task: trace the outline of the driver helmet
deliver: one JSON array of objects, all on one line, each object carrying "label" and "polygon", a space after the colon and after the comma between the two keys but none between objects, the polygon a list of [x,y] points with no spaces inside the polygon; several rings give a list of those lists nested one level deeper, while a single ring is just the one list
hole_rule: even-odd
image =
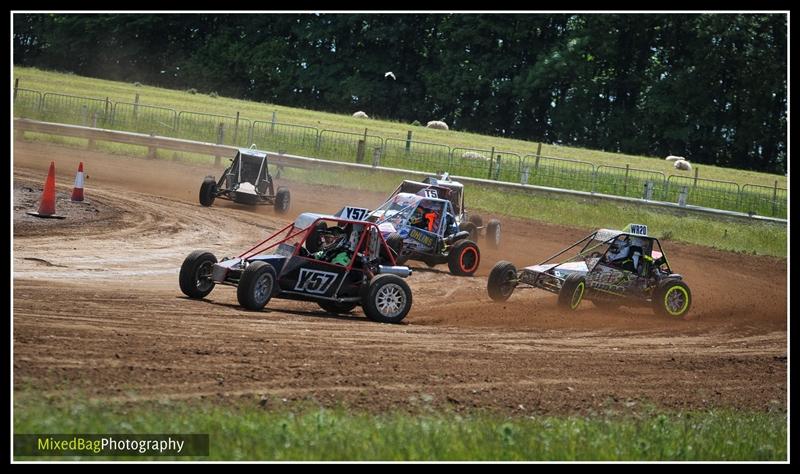
[{"label": "driver helmet", "polygon": [[413,211],[413,212],[410,218],[409,219],[409,223],[412,225],[418,225],[423,223],[424,219],[424,211],[419,207]]},{"label": "driver helmet", "polygon": [[322,249],[327,251],[336,247],[347,241],[348,236],[344,230],[339,227],[332,227],[326,231],[321,233],[322,241]]}]

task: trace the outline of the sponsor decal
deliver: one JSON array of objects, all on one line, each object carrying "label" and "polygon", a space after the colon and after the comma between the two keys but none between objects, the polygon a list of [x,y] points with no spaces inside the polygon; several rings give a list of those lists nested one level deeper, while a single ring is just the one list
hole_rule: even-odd
[{"label": "sponsor decal", "polygon": [[315,294],[325,294],[336,279],[338,275],[337,273],[301,268],[298,279],[294,289],[298,291]]},{"label": "sponsor decal", "polygon": [[435,239],[431,236],[423,232],[419,229],[414,228],[409,231],[408,236],[413,239],[419,242],[428,247],[432,247],[434,243]]}]

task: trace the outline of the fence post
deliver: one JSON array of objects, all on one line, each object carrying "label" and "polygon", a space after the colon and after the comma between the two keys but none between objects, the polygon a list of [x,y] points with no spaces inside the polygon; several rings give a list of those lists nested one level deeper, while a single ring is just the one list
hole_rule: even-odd
[{"label": "fence post", "polygon": [[110,104],[110,102],[109,97],[106,97],[105,102],[104,114],[103,118],[104,124],[107,119],[109,114]]},{"label": "fence post", "polygon": [[236,146],[238,142],[237,143],[238,134],[238,130],[240,118],[240,113],[238,110],[236,113],[235,125],[233,135],[233,142],[234,146]]},{"label": "fence post", "polygon": [[[218,127],[217,144],[222,144],[224,140],[224,123],[220,122]],[[215,155],[215,163],[214,161],[215,166],[219,166],[221,157],[219,155]]]},{"label": "fence post", "polygon": [[623,190],[623,195],[626,195],[627,191],[627,186],[629,177],[629,173],[630,165],[626,163],[626,167],[625,176]]},{"label": "fence post", "polygon": [[134,102],[133,115],[135,120],[138,119],[138,111],[140,99],[140,97],[139,93],[136,93]]},{"label": "fence post", "polygon": [[699,168],[695,167],[694,179],[693,186],[695,189],[697,186],[698,176],[699,172]]},{"label": "fence post", "polygon": [[502,155],[498,154],[496,160],[497,158],[497,163],[494,174],[494,180],[498,181],[501,169],[502,159],[501,161],[501,156]]},{"label": "fence post", "polygon": [[776,180],[774,184],[773,194],[772,205],[772,217],[776,217],[777,212],[776,211],[777,201],[778,181]]},{"label": "fence post", "polygon": [[373,151],[372,164],[373,167],[376,167],[380,166],[381,151],[381,147],[375,147]]},{"label": "fence post", "polygon": [[488,179],[492,179],[493,166],[494,162],[494,157],[495,147],[493,146],[491,150],[490,157],[489,170]]},{"label": "fence post", "polygon": [[522,170],[521,174],[520,183],[520,184],[524,184],[527,185],[530,172],[530,168],[529,166],[525,166]]},{"label": "fence post", "polygon": [[685,207],[687,203],[688,193],[688,187],[686,186],[682,186],[681,191],[678,197],[678,205],[681,207]]},{"label": "fence post", "polygon": [[274,134],[274,130],[276,122],[276,111],[274,111],[272,112],[271,123],[270,134]]},{"label": "fence post", "polygon": [[538,172],[539,165],[541,154],[541,150],[542,146],[541,142],[539,142],[537,148],[536,157],[534,167],[534,175],[535,177]]},{"label": "fence post", "polygon": [[644,185],[644,199],[647,200],[652,200],[653,194],[653,182],[649,180],[647,180]]},{"label": "fence post", "polygon": [[412,130],[408,130],[407,133],[407,137],[405,147],[405,151],[407,154],[410,153],[411,144],[412,138]]},{"label": "fence post", "polygon": [[13,100],[15,101],[17,97],[18,87],[19,82],[19,78],[16,78],[15,81],[14,85],[14,89]]},{"label": "fence post", "polygon": [[359,140],[357,144],[356,163],[363,163],[364,159],[365,151],[365,147],[366,143],[365,140]]}]

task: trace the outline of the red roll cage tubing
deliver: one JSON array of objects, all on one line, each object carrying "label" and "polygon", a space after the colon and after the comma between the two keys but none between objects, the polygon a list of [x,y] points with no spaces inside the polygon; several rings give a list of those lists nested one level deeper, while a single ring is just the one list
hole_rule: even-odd
[{"label": "red roll cage tubing", "polygon": [[[376,227],[374,224],[361,221],[352,221],[340,219],[322,218],[318,218],[306,229],[302,229],[292,233],[290,229],[294,228],[294,224],[292,223],[277,231],[269,237],[238,256],[238,258],[245,259],[264,252],[304,232],[308,233],[302,241],[305,242],[314,228],[316,223],[322,220],[333,220],[338,223],[353,224],[360,224],[369,227]],[[379,231],[380,241],[390,258],[392,265],[396,265],[396,261],[392,252]],[[281,240],[264,247],[264,245],[271,241],[277,236],[289,229],[289,234]],[[355,249],[361,249],[363,243],[366,238],[366,232],[363,232]],[[352,269],[353,264],[355,260],[355,252],[349,264],[345,267],[348,271]],[[334,264],[319,260],[314,260],[321,263],[335,266],[341,269],[341,265]],[[300,246],[297,245],[292,256],[297,256]]]}]

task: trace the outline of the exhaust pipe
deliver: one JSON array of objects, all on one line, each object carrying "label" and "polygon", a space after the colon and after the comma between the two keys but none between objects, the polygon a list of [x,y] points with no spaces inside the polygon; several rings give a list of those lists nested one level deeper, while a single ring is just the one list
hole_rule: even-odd
[{"label": "exhaust pipe", "polygon": [[393,266],[379,265],[378,270],[378,274],[391,274],[399,276],[405,278],[411,275],[412,271],[409,267],[403,266]]},{"label": "exhaust pipe", "polygon": [[448,237],[444,239],[444,242],[448,245],[452,244],[452,243],[469,237],[469,235],[470,235],[468,231],[461,231]]}]

